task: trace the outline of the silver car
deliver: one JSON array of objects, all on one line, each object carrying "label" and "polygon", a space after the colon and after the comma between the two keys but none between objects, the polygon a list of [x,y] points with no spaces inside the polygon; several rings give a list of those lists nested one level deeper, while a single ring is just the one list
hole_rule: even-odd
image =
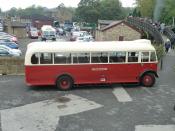
[{"label": "silver car", "polygon": [[21,56],[22,54],[21,50],[17,49],[12,49],[4,45],[0,45],[0,56]]}]

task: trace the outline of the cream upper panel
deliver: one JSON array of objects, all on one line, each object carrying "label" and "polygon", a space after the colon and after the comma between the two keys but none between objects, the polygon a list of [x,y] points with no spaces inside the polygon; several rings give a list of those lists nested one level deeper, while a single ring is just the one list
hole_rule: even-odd
[{"label": "cream upper panel", "polygon": [[95,42],[35,42],[31,43],[28,45],[26,54],[25,59],[25,64],[29,64],[30,63],[30,59],[33,53],[40,52],[79,52],[98,52],[102,51],[106,52],[117,51],[155,51],[155,48],[152,46],[150,41],[148,40],[142,39],[144,40],[128,41],[121,41]]}]

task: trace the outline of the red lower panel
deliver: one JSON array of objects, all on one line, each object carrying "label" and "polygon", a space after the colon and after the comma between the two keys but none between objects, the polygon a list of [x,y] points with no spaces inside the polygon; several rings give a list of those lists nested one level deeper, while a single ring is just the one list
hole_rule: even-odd
[{"label": "red lower panel", "polygon": [[133,82],[138,82],[138,78],[141,73],[147,70],[152,70],[156,71],[157,69],[157,64],[144,64],[144,66],[140,64],[90,64],[86,65],[51,65],[43,66],[45,65],[39,66],[27,66],[25,67],[26,79],[26,83],[30,85],[54,85],[57,78],[59,76],[63,74],[69,74],[74,80],[74,84],[93,84],[108,83],[112,83]]}]

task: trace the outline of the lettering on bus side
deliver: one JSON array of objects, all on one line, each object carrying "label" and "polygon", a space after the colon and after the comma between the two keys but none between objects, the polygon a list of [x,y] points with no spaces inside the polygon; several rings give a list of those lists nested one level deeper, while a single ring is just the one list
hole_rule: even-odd
[{"label": "lettering on bus side", "polygon": [[107,68],[93,68],[90,70],[95,71],[107,71],[109,69]]}]

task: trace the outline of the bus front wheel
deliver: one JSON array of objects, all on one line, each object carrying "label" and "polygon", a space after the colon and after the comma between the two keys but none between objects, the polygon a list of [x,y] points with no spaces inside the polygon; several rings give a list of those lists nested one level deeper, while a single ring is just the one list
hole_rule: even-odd
[{"label": "bus front wheel", "polygon": [[59,89],[64,91],[69,90],[71,89],[73,85],[73,81],[71,77],[66,75],[62,75],[64,76],[60,76],[57,80],[56,83],[56,87]]},{"label": "bus front wheel", "polygon": [[141,81],[140,81],[143,86],[148,87],[152,87],[155,83],[155,75],[150,73],[146,73],[148,74],[144,74],[141,78]]}]

